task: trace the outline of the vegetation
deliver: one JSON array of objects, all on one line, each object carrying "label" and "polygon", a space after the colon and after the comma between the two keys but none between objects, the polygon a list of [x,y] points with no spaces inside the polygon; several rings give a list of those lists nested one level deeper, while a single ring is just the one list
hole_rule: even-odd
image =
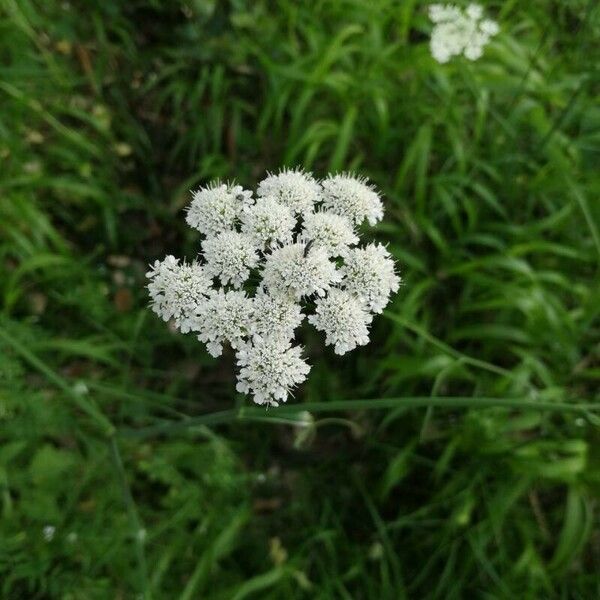
[{"label": "vegetation", "polygon": [[[600,11],[597,0],[492,1],[484,8],[502,27],[480,61],[437,64],[429,54],[426,3],[415,0],[88,0],[0,0],[0,593],[6,599],[203,598],[219,599],[600,598],[599,443],[600,315]],[[370,177],[386,196],[386,219],[374,232],[401,264],[404,285],[384,315],[375,319],[371,344],[339,358],[316,337],[306,338],[314,366],[308,381],[287,406],[266,412],[235,392],[232,357],[215,361],[192,336],[177,335],[148,310],[144,274],[149,263],[169,252],[193,258],[199,241],[181,217],[191,189],[213,178],[236,178],[245,186],[282,165],[301,165],[320,174],[350,168]]]}]

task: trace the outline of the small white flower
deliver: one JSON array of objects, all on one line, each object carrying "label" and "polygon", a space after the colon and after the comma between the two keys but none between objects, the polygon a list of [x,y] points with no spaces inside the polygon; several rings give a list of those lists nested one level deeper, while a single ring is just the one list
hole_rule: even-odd
[{"label": "small white flower", "polygon": [[253,300],[253,309],[251,323],[251,333],[263,336],[268,335],[281,337],[289,340],[293,337],[294,331],[302,322],[304,318],[300,305],[288,296],[279,294],[274,295],[267,293],[263,290],[259,290]]},{"label": "small white flower", "polygon": [[359,240],[358,236],[354,232],[352,225],[347,218],[333,213],[319,211],[305,216],[302,237],[303,241],[312,241],[317,246],[323,247],[330,256],[340,256],[345,253],[349,246],[357,244]]},{"label": "small white flower", "polygon": [[463,55],[470,60],[476,60],[482,56],[484,48],[488,43],[491,37],[499,33],[499,28],[496,22],[488,19],[483,19],[483,8],[477,4],[471,4],[464,10],[452,5],[435,5],[429,6],[429,15],[431,20],[435,25],[431,35],[430,48],[433,57],[440,63],[445,63],[455,56]]},{"label": "small white flower", "polygon": [[47,542],[51,542],[54,538],[56,530],[56,527],[52,525],[45,525],[42,530],[44,539]]},{"label": "small white flower", "polygon": [[293,231],[297,221],[290,208],[280,203],[273,197],[258,198],[254,205],[245,208],[241,216],[242,223],[241,227],[242,231],[252,237],[258,245],[272,247],[279,243],[283,244],[292,243]]},{"label": "small white flower", "polygon": [[189,319],[194,315],[201,303],[205,301],[211,287],[211,280],[202,267],[196,262],[189,264],[180,262],[172,256],[168,256],[162,261],[156,261],[146,276],[150,281],[148,285],[152,310],[165,321],[174,319],[176,325],[183,334],[190,331]]},{"label": "small white flower", "polygon": [[487,36],[492,37],[498,34],[500,30],[499,25],[495,21],[488,19],[483,19],[480,24],[480,28],[481,32]]},{"label": "small white flower", "polygon": [[372,226],[383,218],[383,206],[379,195],[369,183],[367,179],[362,177],[356,177],[350,174],[344,173],[336,175],[331,175],[322,182],[323,192],[323,206],[326,210],[347,218],[352,224],[359,225],[366,219]]},{"label": "small white flower", "polygon": [[218,277],[222,285],[230,284],[239,289],[249,277],[251,270],[258,266],[259,258],[255,244],[250,236],[234,231],[225,231],[215,236],[207,238],[203,244],[204,256],[206,260],[205,271],[210,277]]},{"label": "small white flower", "polygon": [[389,301],[390,293],[398,291],[400,280],[394,270],[394,262],[388,251],[380,244],[370,244],[363,248],[351,249],[344,259],[344,264],[340,269],[343,274],[342,287],[357,297],[371,311],[375,313],[381,313]]},{"label": "small white flower", "polygon": [[273,336],[266,337],[254,336],[252,340],[241,347],[236,353],[237,363],[240,368],[238,379],[237,390],[243,393],[252,393],[255,404],[276,406],[281,402],[285,402],[291,390],[306,379],[310,366],[301,358],[302,348],[298,346],[292,347],[291,341]]},{"label": "small white flower", "polygon": [[207,236],[213,236],[223,231],[233,229],[239,218],[244,208],[252,203],[252,192],[244,190],[241,186],[236,186],[224,184],[220,184],[200,189],[194,193],[193,199],[187,210],[186,221],[189,225]]},{"label": "small white flower", "polygon": [[307,213],[312,211],[315,205],[320,199],[321,187],[317,181],[309,174],[305,173],[301,170],[293,170],[285,169],[276,174],[269,174],[264,180],[259,183],[256,194],[260,197],[273,197],[280,203],[288,207],[296,213]]},{"label": "small white flower", "polygon": [[437,23],[445,21],[455,20],[461,16],[461,12],[459,8],[452,5],[448,5],[434,4],[430,5],[428,10],[430,19],[432,22]]},{"label": "small white flower", "polygon": [[434,59],[441,64],[447,63],[453,56],[457,56],[463,52],[465,44],[463,40],[464,35],[457,35],[456,30],[453,23],[443,23],[436,26],[431,36],[430,43],[430,47],[431,53]]},{"label": "small white flower", "polygon": [[368,327],[372,320],[372,315],[365,309],[364,304],[353,295],[344,290],[332,289],[325,298],[316,300],[316,313],[308,317],[308,321],[317,329],[326,333],[326,344],[333,345],[336,354],[342,355],[360,345],[366,345],[369,341],[369,334]]},{"label": "small white flower", "polygon": [[466,58],[472,61],[479,59],[483,54],[483,46],[476,38],[475,36],[465,45],[463,53]]},{"label": "small white flower", "polygon": [[72,390],[74,394],[82,396],[89,394],[89,389],[87,385],[86,385],[84,381],[78,381],[73,385]]},{"label": "small white flower", "polygon": [[221,355],[224,343],[228,342],[235,349],[243,342],[243,338],[249,333],[253,304],[243,291],[224,291],[220,289],[212,292],[207,301],[200,306],[192,323],[192,329],[199,333],[198,339],[206,344],[208,352],[214,357]]},{"label": "small white flower", "polygon": [[465,11],[466,15],[471,19],[476,21],[481,19],[483,15],[483,9],[480,5],[472,3],[468,5]]},{"label": "small white flower", "polygon": [[325,249],[318,247],[307,248],[306,244],[296,243],[273,250],[271,254],[267,256],[263,271],[263,284],[269,290],[275,293],[286,293],[299,300],[304,296],[315,294],[322,296],[331,285],[340,279],[340,275],[337,271],[334,263],[330,260]]}]

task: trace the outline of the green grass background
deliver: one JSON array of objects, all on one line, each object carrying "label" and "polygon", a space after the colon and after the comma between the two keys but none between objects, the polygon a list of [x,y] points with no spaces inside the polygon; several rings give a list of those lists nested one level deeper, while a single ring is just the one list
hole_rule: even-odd
[{"label": "green grass background", "polygon": [[[600,598],[599,443],[600,311],[600,12],[596,0],[489,1],[484,8],[502,27],[480,61],[437,65],[429,55],[426,3],[415,0],[0,0],[0,595],[8,599],[403,599]],[[144,276],[147,264],[168,253],[193,258],[199,237],[185,226],[182,212],[191,189],[213,178],[233,179],[249,186],[280,165],[301,165],[323,177],[330,170],[353,169],[370,177],[386,197],[386,220],[367,236],[386,243],[400,266],[404,284],[385,314],[375,319],[371,345],[337,358],[315,333],[302,332],[313,367],[309,380],[282,411],[254,409],[234,389],[233,356],[212,360],[193,337],[176,334],[148,310]]]}]

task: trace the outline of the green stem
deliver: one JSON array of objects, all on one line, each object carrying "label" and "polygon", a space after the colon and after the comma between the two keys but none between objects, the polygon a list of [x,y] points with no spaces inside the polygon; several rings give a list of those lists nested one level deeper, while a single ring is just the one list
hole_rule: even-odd
[{"label": "green stem", "polygon": [[328,413],[340,411],[373,410],[381,410],[401,408],[420,408],[429,407],[452,408],[510,408],[524,410],[555,411],[574,412],[584,414],[588,412],[600,411],[600,404],[539,401],[519,398],[467,397],[427,397],[418,397],[344,400],[285,405],[267,409],[259,407],[245,407],[217,412],[190,418],[179,422],[168,422],[138,429],[123,429],[119,432],[123,437],[143,438],[161,435],[171,435],[195,427],[229,423],[238,421],[280,423],[295,425],[306,422],[304,413]]},{"label": "green stem", "polygon": [[133,535],[141,581],[142,593],[143,600],[151,600],[148,591],[147,565],[145,555],[144,542],[145,530],[140,520],[136,505],[129,487],[121,455],[118,446],[117,441],[114,436],[109,441],[112,459],[114,463],[125,504],[130,520],[133,531]]},{"label": "green stem", "polygon": [[464,363],[505,377],[514,378],[514,374],[508,370],[482,360],[473,358],[453,348],[440,340],[421,327],[394,313],[388,311],[384,311],[383,315],[387,318],[396,322],[420,336],[446,354]]},{"label": "green stem", "polygon": [[590,78],[584,77],[577,87],[572,93],[567,103],[554,120],[546,134],[539,144],[540,153],[543,152],[553,136],[556,132],[563,124],[567,116],[575,105],[577,99],[587,86],[589,79]]}]

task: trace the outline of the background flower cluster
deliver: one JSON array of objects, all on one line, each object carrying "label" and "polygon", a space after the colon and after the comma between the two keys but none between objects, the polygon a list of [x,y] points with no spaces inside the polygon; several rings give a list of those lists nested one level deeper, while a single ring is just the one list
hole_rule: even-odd
[{"label": "background flower cluster", "polygon": [[480,58],[483,54],[484,49],[492,37],[499,33],[500,29],[496,22],[484,17],[484,11],[482,6],[472,2],[464,9],[457,5],[451,4],[433,4],[429,6],[429,17],[435,25],[432,31],[430,41],[430,48],[432,56],[440,63],[446,63],[456,56],[462,55],[469,60],[474,61]]}]

